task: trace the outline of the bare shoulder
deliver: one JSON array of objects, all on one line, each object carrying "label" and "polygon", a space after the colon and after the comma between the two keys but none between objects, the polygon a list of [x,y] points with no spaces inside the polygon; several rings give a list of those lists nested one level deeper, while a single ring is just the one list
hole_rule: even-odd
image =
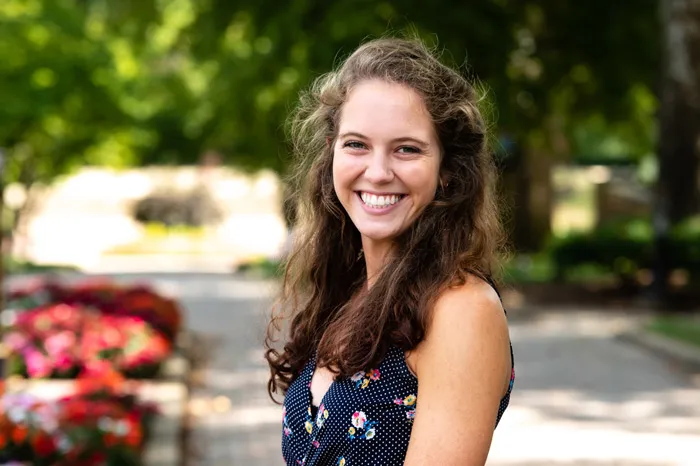
[{"label": "bare shoulder", "polygon": [[[407,466],[427,464],[460,465],[481,465],[485,463],[498,413],[500,400],[508,389],[511,366],[508,327],[504,311],[497,293],[489,284],[475,277],[470,277],[467,283],[447,290],[437,298],[424,339],[411,354],[420,389],[415,420],[406,462]],[[450,425],[450,430],[440,429],[443,425]]]},{"label": "bare shoulder", "polygon": [[492,286],[478,277],[471,276],[465,284],[449,288],[442,293],[436,301],[434,309],[434,320],[439,326],[441,321],[447,319],[475,323],[481,321],[493,321],[506,323],[505,314],[499,296]]},{"label": "bare shoulder", "polygon": [[420,382],[421,374],[431,378],[438,372],[448,371],[455,374],[456,378],[460,378],[457,374],[473,374],[477,366],[487,365],[493,368],[509,363],[501,374],[506,374],[500,380],[505,380],[504,385],[507,385],[507,375],[510,369],[509,336],[507,319],[498,294],[491,285],[473,275],[466,283],[445,290],[436,300],[424,340],[413,352],[411,362]]},{"label": "bare shoulder", "polygon": [[447,289],[436,300],[431,319],[426,330],[426,344],[420,345],[418,349],[418,354],[435,346],[452,345],[468,345],[464,338],[469,336],[472,342],[476,340],[493,340],[497,343],[504,338],[508,339],[507,319],[499,297],[497,293],[492,286],[477,277],[472,276],[465,284]]}]

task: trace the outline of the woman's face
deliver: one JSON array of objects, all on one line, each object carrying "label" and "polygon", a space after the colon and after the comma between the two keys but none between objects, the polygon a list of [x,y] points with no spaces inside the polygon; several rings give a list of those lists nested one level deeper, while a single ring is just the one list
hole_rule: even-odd
[{"label": "woman's face", "polygon": [[438,182],[441,155],[439,142],[431,119],[421,96],[413,90],[403,85],[377,80],[369,80],[360,83],[350,92],[341,112],[338,135],[334,146],[333,173],[334,189],[341,203],[365,241],[390,242],[407,229],[434,198]]}]

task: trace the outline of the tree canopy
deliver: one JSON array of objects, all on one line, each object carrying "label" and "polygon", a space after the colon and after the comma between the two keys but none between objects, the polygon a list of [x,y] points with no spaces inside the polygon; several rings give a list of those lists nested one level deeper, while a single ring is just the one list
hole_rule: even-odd
[{"label": "tree canopy", "polygon": [[[300,90],[367,38],[412,30],[445,51],[444,58],[487,85],[498,130],[523,144],[551,145],[553,127],[569,141],[568,152],[613,157],[638,157],[653,150],[654,89],[659,55],[656,0],[611,3],[600,0],[574,4],[552,0],[484,0],[477,2],[440,0],[420,6],[411,0],[373,1],[264,0],[231,2],[222,0],[4,0],[0,5],[0,73],[4,79],[0,92],[0,144],[21,167],[31,166],[38,178],[47,178],[81,164],[194,163],[205,150],[218,150],[228,162],[251,168],[266,166],[283,171],[286,159],[283,122]],[[17,163],[7,172],[11,180],[20,171]]]}]

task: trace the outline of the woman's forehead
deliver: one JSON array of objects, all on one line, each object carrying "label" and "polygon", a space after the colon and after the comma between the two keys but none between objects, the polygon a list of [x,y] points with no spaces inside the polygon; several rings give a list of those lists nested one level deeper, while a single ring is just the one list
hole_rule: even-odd
[{"label": "woman's forehead", "polygon": [[434,137],[434,130],[432,121],[421,96],[409,87],[397,84],[380,81],[367,81],[354,88],[344,105],[340,117],[339,134],[352,133],[358,133],[368,138],[391,135],[393,137],[410,137],[426,140]]}]

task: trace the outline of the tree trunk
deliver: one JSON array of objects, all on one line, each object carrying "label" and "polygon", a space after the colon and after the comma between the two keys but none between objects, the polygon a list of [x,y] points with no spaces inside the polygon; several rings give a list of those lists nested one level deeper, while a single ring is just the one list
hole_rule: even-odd
[{"label": "tree trunk", "polygon": [[673,225],[698,212],[699,199],[698,188],[698,171],[700,161],[700,0],[662,0],[660,13],[664,44],[660,95],[658,156],[659,160],[659,174],[656,190],[656,202],[654,216],[655,246],[655,279],[657,298],[663,303],[667,297],[668,276],[674,265],[668,262],[669,230]]}]

